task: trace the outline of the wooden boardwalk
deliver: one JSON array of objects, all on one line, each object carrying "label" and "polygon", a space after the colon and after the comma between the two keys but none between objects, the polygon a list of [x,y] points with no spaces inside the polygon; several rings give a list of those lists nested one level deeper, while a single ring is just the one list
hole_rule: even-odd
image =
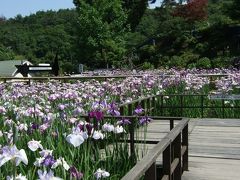
[{"label": "wooden boardwalk", "polygon": [[193,119],[190,121],[189,132],[190,133],[189,140],[189,171],[184,172],[182,179],[185,180],[231,180],[240,179],[240,119]]},{"label": "wooden boardwalk", "polygon": [[[240,119],[206,119],[191,119],[189,125],[189,171],[185,171],[182,177],[183,180],[234,180],[240,179]],[[169,121],[156,121],[149,124],[147,136],[147,140],[159,140],[165,136],[169,130]],[[161,155],[157,160],[157,164],[161,164],[162,159]],[[149,145],[147,147],[149,151],[154,145]],[[178,121],[175,121],[176,125]]]}]

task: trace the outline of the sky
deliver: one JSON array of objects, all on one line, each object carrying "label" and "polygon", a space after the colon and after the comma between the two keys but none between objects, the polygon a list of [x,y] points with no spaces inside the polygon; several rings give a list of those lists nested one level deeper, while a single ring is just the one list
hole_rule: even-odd
[{"label": "sky", "polygon": [[[20,14],[23,16],[25,16],[36,13],[37,11],[44,10],[42,11],[51,10],[56,10],[70,8],[74,8],[73,0],[0,0],[0,16],[3,16],[7,18],[13,18],[17,15]],[[157,0],[155,3],[150,5],[150,8],[154,8],[156,6],[160,6],[160,4],[161,0]]]},{"label": "sky", "polygon": [[43,11],[50,10],[56,10],[70,8],[74,8],[73,0],[0,0],[0,16],[4,16],[7,18],[13,18],[17,15],[20,14],[23,16],[29,15],[38,12],[36,11],[45,10]]}]

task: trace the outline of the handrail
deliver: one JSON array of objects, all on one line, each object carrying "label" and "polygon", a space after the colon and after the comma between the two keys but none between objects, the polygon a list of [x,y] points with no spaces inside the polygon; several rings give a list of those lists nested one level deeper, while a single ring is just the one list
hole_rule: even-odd
[{"label": "handrail", "polygon": [[134,104],[139,102],[142,101],[150,99],[156,97],[156,95],[151,95],[153,96],[148,96],[137,99],[129,102],[124,103],[118,106],[121,107],[126,106],[130,104]]},{"label": "handrail", "polygon": [[[72,80],[97,79],[102,79],[115,78],[119,78],[136,77],[142,77],[145,75],[143,74],[138,75],[134,74],[129,74],[125,75],[107,75],[109,76],[104,75],[96,76],[97,75],[89,76],[53,76],[45,77],[47,76],[41,77],[0,77],[0,80],[2,80],[5,82],[8,80],[29,80],[27,81],[34,80]],[[217,77],[226,76],[230,76],[233,74],[229,74],[225,73],[227,74],[191,74],[193,75],[201,77]],[[173,74],[148,74],[148,76],[166,77],[171,77],[176,75]]]},{"label": "handrail", "polygon": [[136,77],[141,77],[144,75],[112,75],[110,76],[76,76],[72,77],[68,76],[53,76],[45,77],[47,76],[41,77],[0,77],[0,80],[6,80],[4,79],[9,80],[76,80],[80,79],[78,80],[85,79],[102,79],[107,78],[105,79],[110,78],[119,78]]},{"label": "handrail", "polygon": [[[188,136],[186,136],[186,132],[188,135],[188,130],[185,129],[189,127],[188,126],[189,119],[181,119],[183,120],[179,122],[159,143],[155,145],[153,149],[146,154],[131,170],[121,179],[124,180],[137,180],[139,179],[152,168],[156,169],[155,164],[156,160],[161,153],[164,153],[169,147],[171,150],[171,144],[175,142],[175,140],[180,138],[181,140],[181,133],[184,133],[183,138],[187,138],[188,139]],[[170,170],[170,176],[175,171],[177,167],[183,170],[187,170],[188,167],[184,163],[188,163],[187,162],[183,162],[183,168],[181,166],[181,157],[175,157],[172,161],[170,160],[171,167]],[[185,148],[181,148],[180,152],[181,156],[184,156],[186,152],[187,153],[188,153],[187,148],[188,150],[188,143],[186,144],[183,143],[183,147]],[[163,174],[164,179],[169,174]],[[152,176],[157,176],[155,175],[154,174],[154,170],[152,170],[153,174]],[[188,142],[188,141],[189,140],[183,139],[183,141]],[[181,141],[177,143],[179,144],[180,142],[180,148],[182,143]],[[165,162],[164,161],[165,159],[163,158],[163,167]],[[180,150],[175,149],[175,152]],[[171,158],[171,155],[168,157]]]}]

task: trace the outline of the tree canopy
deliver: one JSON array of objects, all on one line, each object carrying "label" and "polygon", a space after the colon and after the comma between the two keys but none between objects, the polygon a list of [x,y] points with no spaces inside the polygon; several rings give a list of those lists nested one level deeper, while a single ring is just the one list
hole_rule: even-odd
[{"label": "tree canopy", "polygon": [[75,0],[76,9],[66,10],[40,12],[24,17],[18,15],[14,18],[7,19],[3,16],[0,17],[0,60],[15,59],[28,59],[35,63],[44,62],[51,63],[58,52],[62,72],[68,72],[77,71],[78,64],[81,63],[90,68],[105,68],[112,65],[118,67],[143,64],[158,67],[203,67],[207,68],[214,67],[226,67],[232,64],[231,60],[240,55],[240,47],[239,0],[197,0],[185,1],[167,0],[162,2],[161,6],[154,9],[147,9],[149,0],[114,0],[110,1],[104,0]]}]

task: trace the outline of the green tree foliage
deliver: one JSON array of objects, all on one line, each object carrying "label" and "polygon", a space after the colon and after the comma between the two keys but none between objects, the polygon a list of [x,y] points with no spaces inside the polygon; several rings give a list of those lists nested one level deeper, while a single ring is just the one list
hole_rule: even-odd
[{"label": "green tree foliage", "polygon": [[79,15],[78,20],[78,32],[78,42],[77,44],[79,61],[85,63],[90,66],[91,65],[95,65],[95,67],[105,67],[109,64],[118,64],[120,59],[121,60],[126,50],[125,47],[125,35],[128,31],[128,26],[126,25],[127,17],[125,12],[122,7],[120,0],[114,0],[110,1],[106,0],[99,0],[97,1],[91,1],[91,3],[84,1],[79,1],[77,9]]},{"label": "green tree foliage", "polygon": [[73,62],[73,59],[75,59],[74,48],[74,43],[76,34],[74,25],[76,24],[77,14],[74,10],[59,10],[58,12],[52,11],[42,12],[44,11],[39,11],[35,14],[29,16],[23,17],[19,15],[4,22],[0,27],[0,42],[6,47],[14,51],[16,55],[21,55],[35,63],[45,62],[52,63],[56,53],[58,52],[60,60],[62,60],[64,68],[64,63],[68,61]]},{"label": "green tree foliage", "polygon": [[[122,0],[120,1],[122,5],[122,6],[126,13],[127,17],[127,24],[130,24],[131,30],[134,31],[137,26],[140,22],[143,15],[148,6],[148,2],[153,3],[156,1],[154,0]],[[80,7],[82,2],[80,1],[82,0],[73,0],[73,1],[76,6],[76,7]],[[92,5],[98,1],[94,0],[86,0],[84,1],[91,5]],[[109,3],[111,2],[109,1],[108,1]]]},{"label": "green tree foliage", "polygon": [[[233,57],[239,55],[239,35],[237,25],[232,25],[233,21],[230,15],[232,0],[209,0],[207,5],[207,0],[195,0],[189,1],[189,3],[185,5],[181,5],[184,1],[167,1],[163,1],[162,6],[153,10],[146,11],[139,25],[137,26],[135,34],[130,36],[135,38],[131,42],[136,42],[136,37],[141,41],[141,39],[153,37],[155,38],[156,44],[153,51],[146,51],[147,47],[141,48],[137,51],[140,58],[138,62],[142,63],[147,60],[156,66],[163,66],[170,67],[174,66],[181,67],[204,67],[208,68],[210,67],[229,66],[230,60]],[[158,26],[156,28],[150,25],[151,23]],[[151,37],[149,35],[151,31],[154,32]],[[219,59],[225,59],[221,64]],[[148,47],[152,45],[144,45]]]},{"label": "green tree foliage", "polygon": [[135,30],[137,26],[140,22],[144,13],[148,6],[148,0],[123,0],[123,6],[128,12],[128,23],[130,24],[132,31],[136,31]]},{"label": "green tree foliage", "polygon": [[[4,16],[0,17],[0,60],[25,58],[30,59],[33,63],[46,62],[51,63],[58,51],[60,63],[62,68],[62,72],[68,72],[77,71],[78,64],[81,63],[91,68],[102,67],[109,65],[121,66],[120,65],[136,66],[143,65],[143,68],[162,67],[191,67],[208,68],[228,66],[231,65],[231,59],[240,56],[240,43],[239,4],[239,0],[209,0],[206,7],[206,0],[166,0],[162,1],[162,6],[154,9],[147,9],[149,0],[115,0],[111,1],[103,0],[75,0],[76,9],[69,10],[49,11],[46,12],[40,11],[25,18],[18,14],[15,18],[7,19]],[[199,2],[201,6],[196,6]],[[187,7],[191,11],[186,11]]]},{"label": "green tree foliage", "polygon": [[10,47],[6,47],[0,44],[0,61],[7,60],[9,60],[14,59],[14,55],[15,56],[13,51],[12,51]]},{"label": "green tree foliage", "polygon": [[229,5],[229,11],[230,9],[229,14],[232,19],[237,21],[240,22],[240,18],[239,20],[240,14],[240,1],[238,0],[233,0],[232,4]]}]

